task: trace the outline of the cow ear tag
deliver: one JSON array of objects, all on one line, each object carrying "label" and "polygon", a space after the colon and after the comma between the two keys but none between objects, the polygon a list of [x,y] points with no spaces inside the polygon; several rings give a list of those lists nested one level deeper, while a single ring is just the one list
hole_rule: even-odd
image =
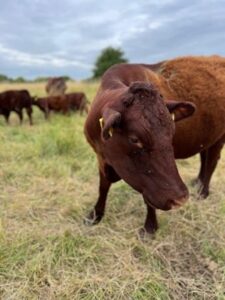
[{"label": "cow ear tag", "polygon": [[113,129],[112,126],[109,130],[109,134],[111,138],[113,135]]},{"label": "cow ear tag", "polygon": [[104,121],[103,117],[99,119],[99,121],[101,129],[103,129],[103,123]]},{"label": "cow ear tag", "polygon": [[173,112],[171,115],[173,121],[175,121],[175,114]]},{"label": "cow ear tag", "polygon": [[[103,126],[104,120],[102,116],[99,120],[100,126],[102,130],[103,128]],[[113,128],[112,127],[108,129],[110,130],[108,132],[110,137],[114,136],[113,135]]]}]

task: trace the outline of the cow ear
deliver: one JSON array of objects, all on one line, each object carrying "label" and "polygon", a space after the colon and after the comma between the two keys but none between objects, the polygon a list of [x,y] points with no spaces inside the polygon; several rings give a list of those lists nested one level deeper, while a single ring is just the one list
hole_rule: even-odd
[{"label": "cow ear", "polygon": [[166,104],[167,107],[172,116],[172,119],[176,122],[189,117],[195,112],[196,108],[196,106],[191,102],[184,102],[174,101],[170,100],[172,101],[167,101]]},{"label": "cow ear", "polygon": [[121,120],[121,113],[112,109],[108,108],[105,108],[103,112],[102,118],[99,119],[100,126],[102,131],[102,138],[106,140],[113,136],[113,128],[116,126],[118,126]]}]

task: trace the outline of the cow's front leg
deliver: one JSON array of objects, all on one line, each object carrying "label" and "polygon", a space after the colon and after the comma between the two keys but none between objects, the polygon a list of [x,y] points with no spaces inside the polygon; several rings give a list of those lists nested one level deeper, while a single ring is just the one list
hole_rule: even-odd
[{"label": "cow's front leg", "polygon": [[99,186],[99,195],[98,199],[94,208],[88,215],[85,219],[85,223],[89,225],[94,225],[99,223],[103,217],[104,215],[106,202],[109,189],[112,183],[116,182],[120,180],[120,178],[111,166],[105,164],[104,169],[104,175],[100,169],[99,172],[99,179],[100,177]]},{"label": "cow's front leg", "polygon": [[98,199],[94,208],[88,215],[85,219],[85,224],[90,225],[94,225],[99,223],[104,215],[106,202],[107,197],[109,189],[111,185],[111,183],[104,175],[100,170],[99,172],[100,181],[99,184],[99,195]]},{"label": "cow's front leg", "polygon": [[148,235],[149,234],[153,235],[157,230],[158,228],[158,224],[157,220],[156,211],[153,207],[149,206],[146,202],[147,209],[147,213],[145,222],[144,227],[139,230],[139,234],[141,238],[144,238],[147,232]]}]

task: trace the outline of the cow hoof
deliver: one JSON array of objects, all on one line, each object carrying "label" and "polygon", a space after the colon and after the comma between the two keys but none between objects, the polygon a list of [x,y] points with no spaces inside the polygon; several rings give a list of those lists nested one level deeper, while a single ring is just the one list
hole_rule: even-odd
[{"label": "cow hoof", "polygon": [[93,210],[93,212],[92,210],[84,220],[84,224],[90,226],[92,226],[98,224],[101,220],[103,216],[102,214],[97,214],[95,210]]},{"label": "cow hoof", "polygon": [[199,197],[198,198],[199,200],[204,199],[206,199],[209,195],[209,191],[205,191],[203,190],[199,192]]},{"label": "cow hoof", "polygon": [[155,238],[155,234],[156,230],[151,230],[149,231],[148,229],[148,231],[144,228],[140,228],[138,232],[139,239],[142,241],[154,240],[153,239]]},{"label": "cow hoof", "polygon": [[198,198],[199,200],[204,199],[206,199],[209,195],[209,190],[208,189],[204,189],[204,186],[201,186],[198,191]]}]

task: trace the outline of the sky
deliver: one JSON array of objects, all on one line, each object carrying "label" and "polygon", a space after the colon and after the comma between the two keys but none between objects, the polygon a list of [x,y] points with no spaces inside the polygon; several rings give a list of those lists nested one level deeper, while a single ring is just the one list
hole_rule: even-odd
[{"label": "sky", "polygon": [[22,76],[29,79],[33,79],[40,76],[51,76],[68,75],[77,80],[91,77],[96,58],[104,48],[110,46],[122,49],[130,63],[153,63],[183,55],[207,55],[216,54],[225,56],[225,0],[188,0],[134,0],[99,0],[0,0],[0,73],[12,77]]}]

